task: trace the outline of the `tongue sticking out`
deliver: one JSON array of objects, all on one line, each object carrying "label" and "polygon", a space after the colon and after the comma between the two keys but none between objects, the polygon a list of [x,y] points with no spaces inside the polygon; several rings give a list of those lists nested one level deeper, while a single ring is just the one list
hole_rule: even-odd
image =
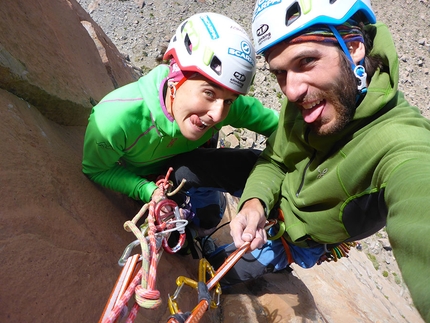
[{"label": "tongue sticking out", "polygon": [[204,128],[205,126],[201,121],[199,117],[196,115],[192,115],[190,118],[190,119],[192,123],[193,124],[197,127],[200,128]]},{"label": "tongue sticking out", "polygon": [[324,108],[324,101],[310,109],[305,110],[304,108],[302,111],[302,115],[304,119],[305,122],[310,124],[311,123],[315,122],[321,114]]}]

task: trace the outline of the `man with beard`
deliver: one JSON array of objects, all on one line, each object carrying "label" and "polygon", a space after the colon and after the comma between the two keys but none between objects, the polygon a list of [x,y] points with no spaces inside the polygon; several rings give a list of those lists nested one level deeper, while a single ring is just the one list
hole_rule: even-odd
[{"label": "man with beard", "polygon": [[[314,1],[310,7],[301,6],[310,3],[292,0],[274,1],[259,0],[256,5],[253,16],[253,35],[257,53],[263,54],[286,97],[280,116],[278,128],[269,139],[266,147],[249,177],[238,207],[239,211],[230,224],[234,244],[216,251],[210,260],[216,268],[233,249],[249,242],[251,251],[242,258],[224,279],[223,284],[227,285],[258,277],[265,273],[282,270],[293,262],[307,269],[328,259],[336,260],[346,255],[356,241],[371,235],[385,226],[397,261],[415,303],[423,318],[430,322],[430,252],[429,244],[430,222],[428,211],[430,207],[430,123],[416,107],[410,106],[398,88],[398,57],[390,34],[385,25],[377,22],[368,0]],[[276,219],[279,223],[266,232],[269,218]]]}]

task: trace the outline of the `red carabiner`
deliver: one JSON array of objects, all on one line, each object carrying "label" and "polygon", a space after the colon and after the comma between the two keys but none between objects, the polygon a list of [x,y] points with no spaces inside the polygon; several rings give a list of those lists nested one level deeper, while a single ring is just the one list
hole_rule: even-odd
[{"label": "red carabiner", "polygon": [[161,199],[155,206],[154,212],[155,214],[155,223],[157,224],[161,224],[164,222],[166,222],[171,219],[174,218],[174,210],[176,206],[177,208],[177,204],[175,201],[168,199]]},{"label": "red carabiner", "polygon": [[[178,207],[177,203],[169,199],[165,199],[160,201],[156,204],[154,212],[155,214],[156,224],[160,225],[164,223],[168,225],[170,220],[175,218],[174,211],[175,208]],[[186,237],[185,231],[180,232],[178,243],[173,247],[169,246],[167,237],[163,237],[162,242],[163,249],[168,253],[171,254],[178,252],[182,247],[185,243]]]},{"label": "red carabiner", "polygon": [[186,239],[186,236],[185,231],[184,233],[180,233],[178,242],[176,246],[172,247],[169,246],[168,241],[166,237],[163,238],[162,243],[163,248],[167,253],[172,254],[177,252],[182,248],[184,244]]}]

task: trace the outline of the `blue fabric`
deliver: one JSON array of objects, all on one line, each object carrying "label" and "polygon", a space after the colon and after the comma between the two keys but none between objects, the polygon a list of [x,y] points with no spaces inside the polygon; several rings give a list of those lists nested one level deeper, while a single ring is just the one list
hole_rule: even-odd
[{"label": "blue fabric", "polygon": [[[208,188],[203,187],[197,188],[191,187],[186,193],[190,198],[191,208],[192,212],[197,215],[193,218],[193,223],[200,227],[200,224],[199,213],[198,215],[197,210],[203,208],[209,205],[215,204],[220,206],[220,211],[219,216],[220,220],[222,218],[225,210],[225,205],[222,205],[220,198],[220,193],[221,195],[220,189]],[[201,216],[205,215],[200,215]]]},{"label": "blue fabric", "polygon": [[270,264],[274,266],[274,271],[278,271],[283,269],[287,267],[288,263],[284,247],[281,240],[277,239],[278,240],[269,240],[265,243],[261,249],[257,249],[251,252],[251,253],[262,265],[266,267]]},{"label": "blue fabric", "polygon": [[[270,264],[274,266],[276,272],[287,267],[288,263],[286,253],[281,240],[278,239],[273,241],[269,240],[261,249],[257,249],[251,252],[251,253],[262,265],[267,266]],[[309,268],[313,267],[324,252],[324,246],[322,245],[310,248],[304,248],[289,244],[290,249],[295,263],[303,268]]]},{"label": "blue fabric", "polygon": [[[287,256],[282,242],[279,238],[278,240],[269,241],[260,249],[258,249],[244,255],[235,265],[223,278],[220,283],[223,288],[252,279],[256,279],[268,273],[281,271],[289,266]],[[303,268],[309,268],[313,266],[324,252],[324,247],[320,246],[309,248],[303,248],[292,245],[289,245],[296,263]],[[207,257],[208,260],[215,269],[218,269],[224,262],[227,257],[233,253],[236,249],[233,243],[219,247]]]},{"label": "blue fabric", "polygon": [[[251,255],[263,266],[261,268],[266,267],[270,264],[274,266],[275,271],[279,271],[287,267],[288,263],[284,248],[280,239],[277,240],[270,240],[265,243],[261,249],[257,249],[251,252]],[[214,257],[225,249],[229,249],[233,248],[233,242],[219,247],[209,256]]]},{"label": "blue fabric", "polygon": [[303,268],[310,268],[314,266],[317,262],[318,260],[324,253],[325,252],[324,245],[320,245],[315,247],[309,248],[304,248],[289,244],[290,250],[292,254],[294,260],[296,264]]}]

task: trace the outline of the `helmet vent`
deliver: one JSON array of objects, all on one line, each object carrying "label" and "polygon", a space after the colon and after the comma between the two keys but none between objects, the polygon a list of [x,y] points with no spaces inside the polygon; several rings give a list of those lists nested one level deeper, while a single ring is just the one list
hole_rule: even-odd
[{"label": "helmet vent", "polygon": [[190,39],[188,35],[189,34],[186,34],[184,40],[184,44],[187,51],[189,55],[192,55],[192,44]]},{"label": "helmet vent", "polygon": [[337,0],[330,0],[329,2],[330,4],[334,4]]},{"label": "helmet vent", "polygon": [[301,16],[301,12],[299,4],[296,2],[293,4],[287,9],[285,21],[286,26],[290,26],[292,24]]},{"label": "helmet vent", "polygon": [[222,71],[222,66],[221,61],[217,58],[219,57],[214,56],[211,61],[210,66],[210,67],[217,75],[221,75]]}]

